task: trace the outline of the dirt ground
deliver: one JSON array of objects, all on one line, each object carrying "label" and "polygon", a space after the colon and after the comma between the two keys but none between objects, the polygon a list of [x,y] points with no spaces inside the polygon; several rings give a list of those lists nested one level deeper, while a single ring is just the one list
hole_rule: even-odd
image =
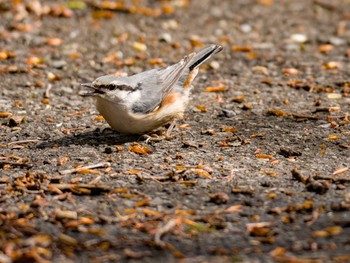
[{"label": "dirt ground", "polygon": [[[0,1],[0,262],[190,262],[350,262],[350,109],[350,2],[346,0],[329,1],[321,0],[211,0],[117,1],[20,1]],[[175,130],[176,138],[146,143],[142,135],[128,136],[112,131],[95,109],[93,98],[81,98],[81,84],[106,74],[132,74],[179,61],[184,55],[212,43],[220,44],[225,48],[202,68],[194,84],[193,97],[184,117]],[[162,127],[150,135],[161,137],[167,127]]]}]

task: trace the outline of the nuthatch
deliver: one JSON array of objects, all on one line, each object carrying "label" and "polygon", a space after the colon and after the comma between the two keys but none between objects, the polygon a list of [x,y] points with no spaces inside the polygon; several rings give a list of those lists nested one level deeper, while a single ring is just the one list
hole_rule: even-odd
[{"label": "nuthatch", "polygon": [[83,94],[85,96],[94,96],[96,99],[96,105],[97,109],[113,129],[119,132],[133,134],[149,132],[169,122],[182,117],[189,100],[191,85],[198,72],[200,65],[208,60],[213,55],[221,51],[222,47],[218,45],[210,45],[197,52],[184,57],[181,61],[171,66],[150,70],[127,77],[121,76],[106,75],[98,78],[91,83],[81,85],[92,89],[92,92]]}]

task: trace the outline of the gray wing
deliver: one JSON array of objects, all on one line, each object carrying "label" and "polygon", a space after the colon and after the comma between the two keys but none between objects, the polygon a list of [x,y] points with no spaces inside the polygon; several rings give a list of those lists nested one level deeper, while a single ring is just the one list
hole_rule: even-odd
[{"label": "gray wing", "polygon": [[183,58],[179,63],[164,68],[151,70],[138,74],[134,75],[130,77],[133,84],[137,83],[138,89],[140,93],[140,98],[137,103],[132,106],[132,110],[136,113],[147,113],[151,112],[155,109],[160,105],[162,101],[169,93],[188,67],[194,55],[195,54],[191,54]]},{"label": "gray wing", "polygon": [[184,82],[185,83],[190,72],[197,68],[208,60],[213,55],[221,51],[223,48],[218,45],[210,45],[195,53],[193,53],[183,59],[178,63],[161,69],[157,69],[148,71],[132,76],[133,80],[133,86],[138,86],[141,93],[141,99],[131,107],[134,112],[147,113],[151,112],[159,106],[164,98],[173,90],[183,89]]},{"label": "gray wing", "polygon": [[192,59],[188,67],[184,72],[180,79],[178,81],[175,88],[182,89],[191,71],[198,68],[200,66],[208,60],[215,54],[223,50],[222,46],[216,45],[210,45],[198,51]]}]

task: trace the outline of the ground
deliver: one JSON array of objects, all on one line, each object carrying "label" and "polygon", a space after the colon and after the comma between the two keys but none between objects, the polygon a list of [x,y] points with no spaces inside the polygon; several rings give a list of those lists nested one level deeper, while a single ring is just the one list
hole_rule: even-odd
[{"label": "ground", "polygon": [[[47,1],[0,1],[0,226],[0,262],[113,262],[117,261],[174,262],[181,259],[185,262],[350,262],[350,133],[349,129],[350,81],[350,4],[348,0],[280,0],[126,1],[122,4],[114,1],[73,1],[57,2]],[[213,42],[225,48],[202,68],[195,82],[191,102],[184,117],[173,132],[174,138],[148,142],[140,135],[123,135],[111,130],[95,109],[94,99],[81,97],[82,89],[79,85],[106,74],[128,75],[179,61],[184,56]],[[167,127],[162,127],[149,135],[161,138]]]}]

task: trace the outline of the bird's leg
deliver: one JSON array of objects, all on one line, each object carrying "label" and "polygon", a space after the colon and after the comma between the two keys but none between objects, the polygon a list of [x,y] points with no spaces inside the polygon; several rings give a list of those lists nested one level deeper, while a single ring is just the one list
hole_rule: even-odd
[{"label": "bird's leg", "polygon": [[166,132],[164,136],[159,136],[155,133],[149,134],[145,134],[140,137],[143,139],[145,139],[145,141],[147,144],[151,142],[158,142],[164,140],[168,140],[172,139],[178,135],[179,134],[175,134],[171,135],[172,132],[176,126],[176,120],[174,119],[171,123]]},{"label": "bird's leg", "polygon": [[176,136],[176,134],[171,136],[171,134],[173,130],[176,126],[176,119],[174,119],[171,123],[167,130],[165,135],[166,139],[170,139]]}]

